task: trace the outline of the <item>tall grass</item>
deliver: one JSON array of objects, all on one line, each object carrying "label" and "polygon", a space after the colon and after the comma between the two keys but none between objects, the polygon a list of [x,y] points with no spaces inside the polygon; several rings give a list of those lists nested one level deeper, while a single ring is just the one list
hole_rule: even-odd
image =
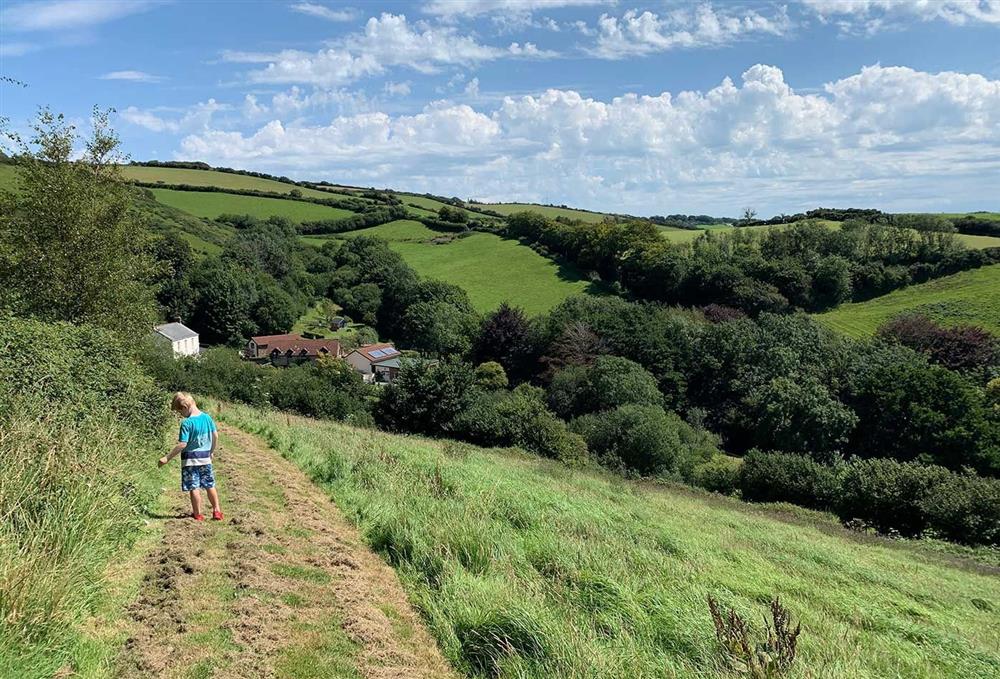
[{"label": "tall grass", "polygon": [[127,351],[107,333],[92,329],[8,319],[0,323],[0,394],[0,509],[0,677],[48,677],[59,671],[99,673],[112,652],[82,631],[83,624],[104,600],[110,584],[104,576],[109,562],[137,536],[143,509],[152,498],[149,446],[159,441],[162,408],[150,383],[127,358]]},{"label": "tall grass", "polygon": [[527,677],[715,677],[728,672],[729,663],[718,647],[706,599],[710,595],[748,620],[759,621],[776,595],[802,625],[792,677],[995,677],[1000,663],[1000,627],[997,622],[1000,580],[952,565],[930,554],[854,539],[834,524],[780,521],[760,509],[682,489],[649,489],[604,474],[574,470],[515,451],[491,451],[464,445],[397,436],[226,405],[221,418],[260,435],[323,486],[360,529],[366,541],[395,567],[451,663],[470,676]]}]

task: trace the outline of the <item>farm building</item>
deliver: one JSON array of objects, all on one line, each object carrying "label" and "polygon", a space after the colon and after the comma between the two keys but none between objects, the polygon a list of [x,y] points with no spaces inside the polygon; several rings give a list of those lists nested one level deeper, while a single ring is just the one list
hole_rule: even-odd
[{"label": "farm building", "polygon": [[390,343],[377,343],[362,346],[347,354],[345,358],[363,377],[366,382],[391,383],[395,378],[400,366],[400,352]]},{"label": "farm building", "polygon": [[169,344],[173,353],[174,357],[198,355],[200,349],[198,333],[179,322],[171,322],[154,327],[154,337]]},{"label": "farm building", "polygon": [[258,336],[250,338],[243,353],[245,360],[268,361],[275,366],[282,366],[309,361],[314,361],[321,356],[343,357],[343,352],[339,341],[328,339],[305,339],[294,333],[278,335]]}]

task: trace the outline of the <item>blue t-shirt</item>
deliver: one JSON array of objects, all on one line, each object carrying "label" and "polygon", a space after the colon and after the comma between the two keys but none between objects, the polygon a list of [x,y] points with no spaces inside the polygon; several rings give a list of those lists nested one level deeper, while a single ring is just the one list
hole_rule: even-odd
[{"label": "blue t-shirt", "polygon": [[187,443],[181,455],[182,466],[193,466],[211,464],[212,440],[212,434],[217,430],[213,419],[206,413],[202,412],[197,415],[185,418],[181,420],[178,441]]}]

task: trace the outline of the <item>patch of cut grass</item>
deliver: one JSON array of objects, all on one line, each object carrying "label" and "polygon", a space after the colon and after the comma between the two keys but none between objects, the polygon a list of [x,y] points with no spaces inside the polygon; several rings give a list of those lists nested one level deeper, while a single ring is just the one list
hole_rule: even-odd
[{"label": "patch of cut grass", "polygon": [[351,211],[306,202],[223,193],[188,191],[179,191],[167,189],[151,189],[157,200],[162,203],[200,217],[214,219],[223,214],[246,214],[263,219],[273,216],[285,217],[295,222],[329,219],[338,219],[354,215]]},{"label": "patch of cut grass", "polygon": [[306,633],[301,636],[306,640],[301,645],[281,651],[277,660],[275,676],[279,679],[360,679],[361,675],[357,668],[358,649],[336,621],[332,621],[320,632]]},{"label": "patch of cut grass", "polygon": [[[226,408],[222,419],[261,436],[323,486],[359,529],[365,541],[393,566],[446,656],[458,670],[472,676],[511,678],[712,677],[726,674],[705,601],[709,594],[756,622],[776,594],[803,626],[793,677],[911,677],[935,679],[996,676],[1000,661],[1000,634],[994,602],[1000,600],[1000,579],[971,563],[938,555],[916,543],[879,540],[851,534],[817,513],[790,514],[686,488],[631,483],[605,473],[573,469],[516,451],[489,450],[353,428],[234,405]],[[434,492],[430,478],[442,478],[455,491],[444,496]]]},{"label": "patch of cut grass", "polygon": [[557,264],[516,241],[501,238],[492,234],[478,232],[443,244],[391,242],[390,247],[400,253],[408,263],[423,277],[441,280],[460,286],[467,291],[476,310],[484,312],[497,308],[504,301],[523,308],[528,315],[544,313],[571,295],[595,291],[595,286],[584,279],[582,273],[573,266]]},{"label": "patch of cut grass", "polygon": [[321,569],[293,564],[277,563],[270,567],[271,571],[277,575],[319,584],[324,584],[330,582],[330,575],[325,571]]},{"label": "patch of cut grass", "polygon": [[1000,263],[909,286],[867,301],[842,305],[833,310],[813,316],[821,323],[850,336],[860,337],[873,334],[882,323],[905,312],[916,312],[924,314],[945,325],[972,324],[981,326],[995,333],[1000,333]]}]

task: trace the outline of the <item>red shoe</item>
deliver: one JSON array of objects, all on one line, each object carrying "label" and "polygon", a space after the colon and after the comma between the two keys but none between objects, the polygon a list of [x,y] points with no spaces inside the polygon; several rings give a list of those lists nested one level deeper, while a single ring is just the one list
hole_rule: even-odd
[{"label": "red shoe", "polygon": [[205,517],[201,514],[195,514],[191,517],[196,521],[204,521]]},{"label": "red shoe", "polygon": [[219,510],[215,510],[217,511],[213,511],[212,518],[212,519],[216,521],[220,521],[223,520],[223,513]]}]

